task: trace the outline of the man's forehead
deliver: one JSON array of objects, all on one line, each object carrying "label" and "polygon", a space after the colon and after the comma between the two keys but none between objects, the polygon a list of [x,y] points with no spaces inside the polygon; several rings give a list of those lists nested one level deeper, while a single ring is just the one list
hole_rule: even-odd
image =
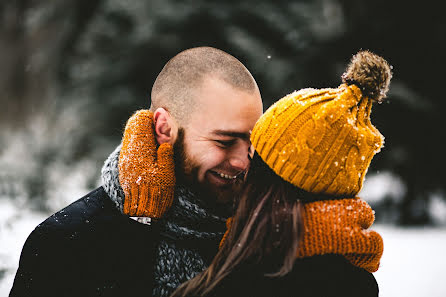
[{"label": "man's forehead", "polygon": [[240,131],[228,130],[221,129],[218,129],[214,130],[210,133],[216,136],[226,136],[231,137],[240,138],[244,140],[249,140],[250,138],[251,130],[247,131],[249,132]]}]

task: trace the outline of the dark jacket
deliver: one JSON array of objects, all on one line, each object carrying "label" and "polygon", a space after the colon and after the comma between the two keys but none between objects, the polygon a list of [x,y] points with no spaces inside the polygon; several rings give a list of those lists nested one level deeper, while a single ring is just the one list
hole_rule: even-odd
[{"label": "dark jacket", "polygon": [[264,296],[273,297],[283,297],[287,296],[306,297],[374,297],[378,296],[378,286],[373,274],[365,270],[352,265],[343,257],[339,255],[326,255],[322,256],[317,256],[296,260],[292,271],[288,274],[282,277],[271,278],[264,275],[265,270],[262,265],[245,265],[239,268],[232,274],[221,282],[215,289],[210,296],[217,297],[223,297],[227,296],[236,297],[260,297]]},{"label": "dark jacket", "polygon": [[27,239],[22,251],[18,269],[11,292],[9,297],[40,296],[151,296],[153,285],[153,272],[154,256],[159,236],[159,229],[156,224],[148,225],[142,224],[122,215],[107,195],[102,187],[100,187],[53,215],[37,226]]}]

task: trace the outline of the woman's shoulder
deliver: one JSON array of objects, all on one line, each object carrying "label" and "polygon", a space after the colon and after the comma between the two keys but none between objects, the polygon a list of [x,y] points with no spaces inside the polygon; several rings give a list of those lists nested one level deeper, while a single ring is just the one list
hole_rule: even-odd
[{"label": "woman's shoulder", "polygon": [[219,285],[212,296],[275,296],[279,297],[292,296],[310,296],[314,297],[319,296],[329,297],[342,296],[378,296],[378,285],[373,275],[365,270],[357,267],[353,265],[343,257],[339,255],[325,255],[305,258],[296,260],[292,270],[287,274],[281,277],[273,277],[265,275],[263,265],[259,264],[244,265],[240,267],[228,277]]},{"label": "woman's shoulder", "polygon": [[[324,296],[378,296],[378,285],[373,274],[350,263],[347,259],[340,255],[327,254],[325,255],[310,257],[296,260],[292,271],[284,277],[284,282],[294,283],[298,286],[304,288],[310,292],[319,291],[325,294]],[[311,294],[307,296],[319,296]]]}]

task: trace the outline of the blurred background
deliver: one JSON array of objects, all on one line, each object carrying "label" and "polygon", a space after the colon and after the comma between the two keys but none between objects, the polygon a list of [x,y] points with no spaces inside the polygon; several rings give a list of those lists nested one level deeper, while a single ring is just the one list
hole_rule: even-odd
[{"label": "blurred background", "polygon": [[[385,251],[382,267],[376,276],[382,288],[382,296],[414,296],[418,292],[407,282],[414,278],[413,286],[418,286],[425,296],[446,296],[446,287],[439,280],[436,271],[421,265],[446,264],[445,256],[439,251],[446,249],[446,209],[445,186],[446,144],[443,140],[445,97],[446,1],[331,0],[271,1],[205,1],[152,0],[148,1],[114,0],[78,0],[44,1],[16,0],[0,2],[0,294],[9,292],[21,248],[29,232],[46,217],[100,185],[100,169],[105,159],[120,141],[126,120],[135,110],[149,107],[152,84],[165,63],[178,52],[196,46],[213,46],[232,54],[244,63],[258,82],[266,108],[286,94],[304,87],[337,87],[340,83],[340,77],[352,55],[361,49],[368,49],[386,58],[393,67],[393,76],[387,101],[374,107],[371,120],[386,138],[385,147],[373,160],[360,196],[369,202],[376,211],[376,224],[384,237]],[[420,267],[413,268],[413,258],[437,253],[428,248],[441,248],[434,257],[418,261]],[[407,245],[416,247],[403,258],[392,257],[407,249]],[[406,284],[407,294],[401,294],[402,284],[391,278],[396,276]]]}]

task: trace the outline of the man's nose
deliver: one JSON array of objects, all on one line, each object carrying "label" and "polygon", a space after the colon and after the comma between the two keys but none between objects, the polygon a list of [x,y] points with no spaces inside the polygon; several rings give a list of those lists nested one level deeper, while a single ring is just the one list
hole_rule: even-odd
[{"label": "man's nose", "polygon": [[242,171],[248,168],[249,162],[249,151],[250,145],[239,145],[232,153],[229,159],[230,166],[236,169]]}]

